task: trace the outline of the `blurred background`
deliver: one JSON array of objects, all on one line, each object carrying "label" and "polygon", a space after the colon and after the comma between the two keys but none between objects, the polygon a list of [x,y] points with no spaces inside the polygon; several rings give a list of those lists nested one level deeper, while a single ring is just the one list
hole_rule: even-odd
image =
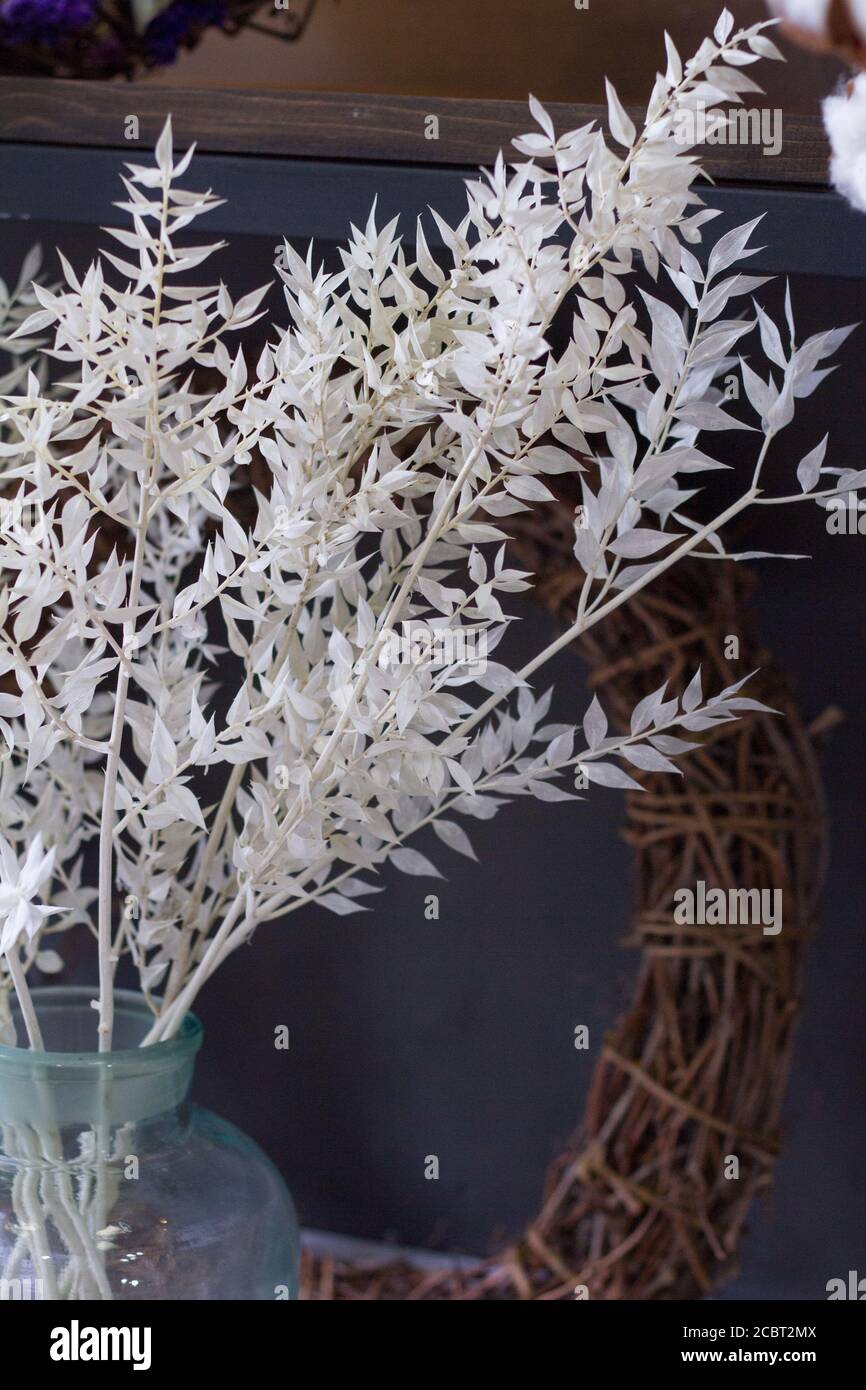
[{"label": "blurred background", "polygon": [[[685,56],[711,31],[722,8],[721,0],[583,0],[581,7],[572,0],[397,0],[280,0],[148,0],[0,0],[0,69],[21,74],[28,62],[34,72],[51,72],[51,62],[84,63],[87,33],[100,18],[99,45],[87,60],[111,70],[118,45],[138,44],[137,71],[148,64],[147,82],[211,87],[370,92],[522,100],[530,90],[543,101],[601,101],[604,75],[611,78],[625,104],[645,102],[656,68],[663,63],[662,35],[666,28]],[[809,111],[832,84],[839,64],[792,49],[788,66],[769,64],[766,83],[769,95],[792,112]],[[741,0],[731,7],[740,26],[767,17],[764,0]],[[74,37],[61,43],[61,31]]]},{"label": "blurred background", "polygon": [[[529,91],[546,101],[602,101],[604,76],[610,77],[625,104],[645,102],[657,67],[664,64],[662,34],[667,28],[684,57],[695,51],[724,8],[720,0],[591,0],[581,10],[570,0],[424,0],[318,0],[309,10],[303,0],[294,0],[288,14],[264,3],[253,20],[272,32],[248,28],[231,38],[215,29],[205,33],[195,52],[180,52],[176,67],[154,71],[150,80],[199,86],[241,86],[523,99]],[[792,49],[788,66],[769,64],[764,69],[768,93],[792,111],[804,111],[828,88],[826,59]],[[767,18],[764,0],[746,0],[731,7],[740,26]],[[279,38],[290,14],[309,17],[299,41],[289,43]]]}]

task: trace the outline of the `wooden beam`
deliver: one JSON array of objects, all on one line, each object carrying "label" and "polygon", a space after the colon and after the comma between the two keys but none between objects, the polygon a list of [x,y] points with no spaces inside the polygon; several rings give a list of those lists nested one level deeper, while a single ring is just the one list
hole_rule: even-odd
[{"label": "wooden beam", "polygon": [[[342,93],[195,89],[153,85],[43,79],[2,78],[0,82],[0,140],[29,143],[135,149],[124,137],[125,117],[135,114],[140,122],[139,146],[151,147],[168,112],[172,114],[179,144],[195,140],[204,152],[392,162],[470,167],[492,163],[499,149],[507,149],[513,136],[532,127],[524,102],[453,98]],[[784,114],[781,151],[773,157],[752,144],[704,147],[702,161],[711,178],[737,182],[826,186],[827,144],[818,116]],[[548,106],[557,128],[564,131],[604,117],[604,108],[594,105],[553,103]],[[439,118],[439,139],[427,139],[424,119],[431,113]]]}]

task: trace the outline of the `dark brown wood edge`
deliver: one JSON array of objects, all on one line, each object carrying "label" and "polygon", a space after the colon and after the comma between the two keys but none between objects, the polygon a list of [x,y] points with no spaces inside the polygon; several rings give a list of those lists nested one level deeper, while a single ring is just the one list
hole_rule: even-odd
[{"label": "dark brown wood edge", "polygon": [[[514,135],[533,127],[524,102],[369,94],[199,89],[141,84],[0,77],[0,141],[131,148],[124,136],[125,118],[134,114],[139,120],[139,145],[151,146],[170,111],[180,142],[195,141],[204,152],[476,166],[493,162],[499,149],[507,149]],[[771,157],[752,145],[704,147],[701,161],[709,176],[719,180],[826,186],[827,144],[818,115],[784,115],[780,154]],[[593,120],[604,121],[605,109],[599,105],[554,103],[548,106],[557,129],[571,129]],[[438,117],[438,139],[427,138],[430,115]],[[641,111],[630,112],[640,122]]]}]

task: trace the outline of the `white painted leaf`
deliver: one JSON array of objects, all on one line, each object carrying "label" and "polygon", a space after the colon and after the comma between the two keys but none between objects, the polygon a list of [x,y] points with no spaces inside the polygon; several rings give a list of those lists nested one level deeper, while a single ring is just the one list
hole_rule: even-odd
[{"label": "white painted leaf", "polygon": [[656,553],[674,541],[682,538],[683,533],[665,532],[654,531],[646,528],[634,528],[620,536],[610,544],[609,548],[614,554],[626,559],[640,559]]},{"label": "white painted leaf", "polygon": [[477,858],[468,836],[461,826],[455,822],[437,818],[433,823],[433,829],[439,838],[452,849],[477,862]]},{"label": "white painted leaf", "polygon": [[592,700],[583,720],[583,731],[589,748],[594,751],[598,748],[607,733],[608,723],[607,718],[597,696],[593,696]]},{"label": "white painted leaf", "polygon": [[623,769],[612,763],[589,761],[579,764],[579,770],[586,775],[588,782],[611,788],[630,790],[643,790],[641,784],[627,774]]},{"label": "white painted leaf", "polygon": [[389,857],[391,861],[400,871],[410,875],[441,878],[442,876],[429,859],[418,851],[410,848],[403,847],[391,851]]},{"label": "white painted leaf", "polygon": [[629,148],[634,144],[636,137],[635,125],[625,111],[615,89],[606,78],[605,85],[608,109],[608,121],[611,133],[616,141],[624,147]]},{"label": "white painted leaf", "polygon": [[174,773],[177,765],[177,758],[175,744],[159,714],[155,712],[149,764],[147,771],[148,780],[155,786],[167,781]]},{"label": "white painted leaf", "polygon": [[825,435],[819,444],[800,460],[797,470],[797,478],[803,492],[810,492],[815,488],[818,482],[827,447],[828,435]]},{"label": "white painted leaf", "polygon": [[652,772],[670,772],[682,775],[681,770],[658,750],[646,744],[626,745],[621,750],[622,756],[639,769]]},{"label": "white painted leaf", "polygon": [[702,701],[702,693],[701,668],[699,667],[684,692],[682,699],[682,706],[685,711],[690,712],[694,710]]}]

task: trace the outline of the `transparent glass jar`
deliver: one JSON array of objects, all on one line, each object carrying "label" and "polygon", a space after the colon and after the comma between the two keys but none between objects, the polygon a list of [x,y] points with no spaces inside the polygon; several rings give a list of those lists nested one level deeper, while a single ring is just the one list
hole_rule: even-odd
[{"label": "transparent glass jar", "polygon": [[173,1040],[138,1048],[153,1018],[140,995],[116,992],[114,1050],[101,1054],[91,1051],[95,1036],[94,993],[89,989],[54,987],[33,992],[46,1052],[0,1046],[0,1299],[89,1300],[269,1300],[297,1298],[299,1233],[293,1205],[280,1175],[258,1147],[234,1126],[189,1102],[188,1095],[203,1029],[191,1013]]}]

